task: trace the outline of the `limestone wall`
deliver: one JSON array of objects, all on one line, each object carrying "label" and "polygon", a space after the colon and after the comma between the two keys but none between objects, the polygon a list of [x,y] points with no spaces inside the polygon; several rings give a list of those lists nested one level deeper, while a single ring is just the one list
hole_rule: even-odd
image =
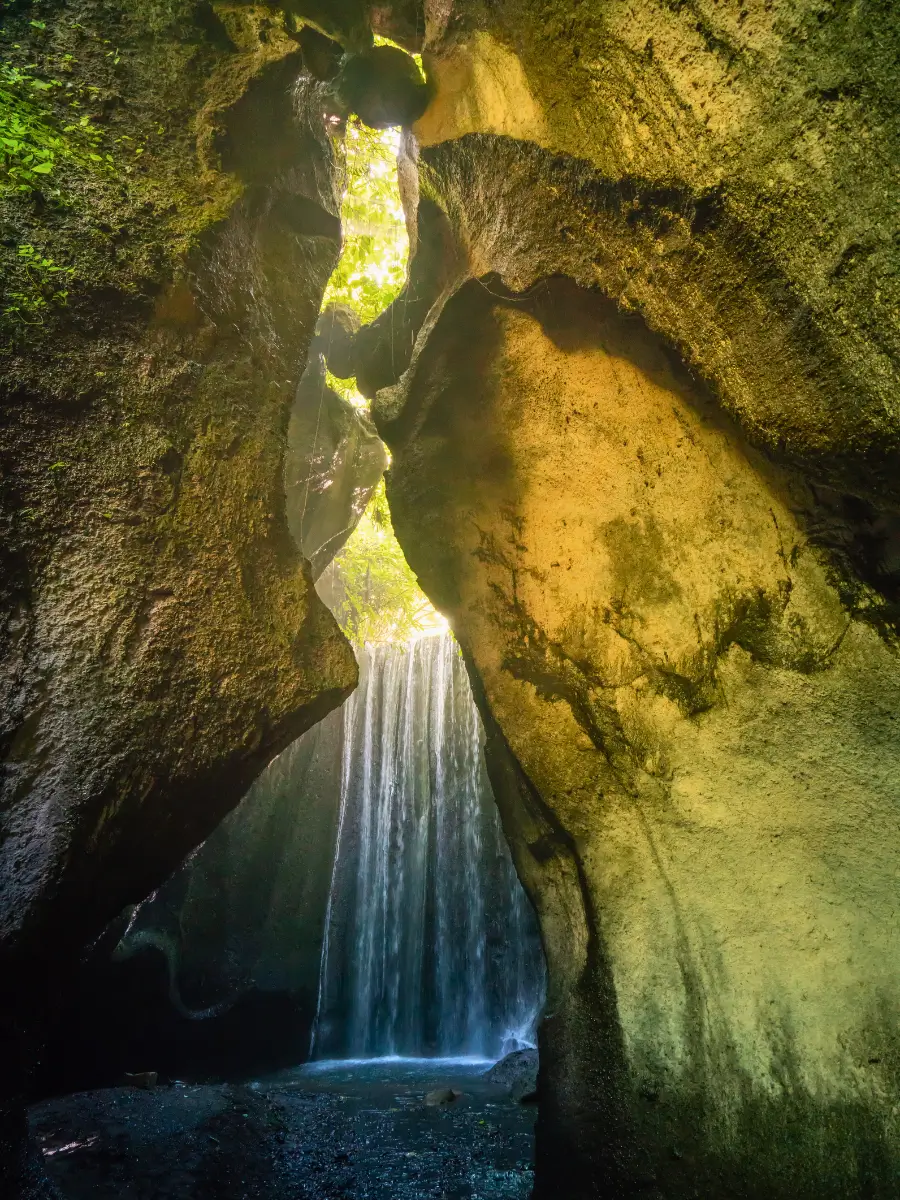
[{"label": "limestone wall", "polygon": [[539,1195],[891,1196],[898,1164],[896,888],[900,791],[898,599],[896,255],[887,208],[899,156],[888,81],[896,66],[898,27],[893,15],[785,1],[763,5],[430,4],[425,49],[434,98],[406,144],[406,201],[417,225],[407,328],[391,313],[402,363],[386,381],[387,319],[359,335],[371,363],[376,420],[393,453],[388,490],[398,536],[426,591],[460,637],[485,716],[494,784],[520,873],[537,902],[550,966],[551,999],[543,1031],[537,1179]]}]

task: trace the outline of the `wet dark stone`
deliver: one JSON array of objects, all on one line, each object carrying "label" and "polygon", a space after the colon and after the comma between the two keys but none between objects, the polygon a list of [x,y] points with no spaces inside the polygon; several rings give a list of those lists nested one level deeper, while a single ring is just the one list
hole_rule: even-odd
[{"label": "wet dark stone", "polygon": [[285,488],[288,522],[292,535],[311,564],[314,578],[318,578],[351,535],[386,467],[386,451],[369,418],[327,385],[323,359],[314,352],[297,391],[289,428],[285,470]]},{"label": "wet dark stone", "polygon": [[341,304],[333,304],[324,309],[317,324],[315,347],[324,356],[329,370],[340,379],[348,379],[356,375],[356,357],[354,351],[354,338],[360,327],[360,318],[349,306]]},{"label": "wet dark stone", "polygon": [[298,35],[303,55],[304,65],[314,78],[321,81],[332,80],[338,73],[343,52],[339,44],[309,25],[304,25]]},{"label": "wet dark stone", "polygon": [[537,1086],[539,1059],[537,1050],[529,1048],[515,1051],[507,1055],[486,1072],[484,1077],[487,1082],[507,1090],[512,1097],[523,1102],[537,1091]]},{"label": "wet dark stone", "polygon": [[382,45],[345,59],[335,85],[338,96],[349,112],[356,113],[364,123],[375,128],[384,128],[394,125],[409,126],[423,114],[428,102],[429,92],[412,57],[396,47]]},{"label": "wet dark stone", "polygon": [[[532,1188],[533,1111],[523,1109],[477,1074],[478,1067],[422,1064],[373,1064],[362,1069],[290,1072],[246,1086],[171,1086],[150,1092],[120,1088],[78,1094],[39,1105],[31,1111],[32,1132],[63,1200],[248,1200],[319,1200],[340,1196],[350,1200],[422,1200],[427,1197],[473,1200],[526,1200]],[[431,1084],[460,1093],[456,1104],[434,1108],[422,1105],[422,1094]]]}]

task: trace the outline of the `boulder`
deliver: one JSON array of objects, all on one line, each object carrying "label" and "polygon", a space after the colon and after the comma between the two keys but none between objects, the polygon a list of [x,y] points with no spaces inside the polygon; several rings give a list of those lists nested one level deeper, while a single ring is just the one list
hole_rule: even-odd
[{"label": "boulder", "polygon": [[537,1091],[539,1057],[537,1049],[521,1049],[510,1053],[493,1065],[483,1076],[484,1080],[507,1091],[515,1100],[521,1100]]},{"label": "boulder", "polygon": [[354,310],[343,304],[330,304],[323,310],[316,327],[316,346],[324,357],[329,370],[340,379],[348,379],[356,375],[355,354],[355,337],[360,327],[360,318]]},{"label": "boulder", "polygon": [[422,115],[428,103],[429,91],[412,56],[396,46],[376,45],[361,52],[346,55],[334,83],[335,92],[346,112],[358,115],[364,123],[375,128],[387,128],[391,126],[409,126]]},{"label": "boulder", "polygon": [[134,1073],[124,1072],[123,1082],[126,1086],[130,1086],[143,1090],[151,1090],[157,1086],[158,1080],[158,1072],[154,1071],[145,1071]]}]

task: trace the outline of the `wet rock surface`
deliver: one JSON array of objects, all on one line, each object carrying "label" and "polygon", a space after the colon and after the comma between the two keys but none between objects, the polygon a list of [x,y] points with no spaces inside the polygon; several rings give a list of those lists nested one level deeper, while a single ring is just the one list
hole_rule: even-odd
[{"label": "wet rock surface", "polygon": [[537,1050],[528,1048],[514,1051],[497,1062],[486,1074],[486,1080],[496,1086],[504,1088],[514,1099],[521,1100],[536,1092],[538,1080],[539,1057]]},{"label": "wet rock surface", "polygon": [[[896,67],[897,19],[885,9],[872,24],[793,0],[745,6],[734,26],[723,5],[503,3],[486,8],[459,0],[430,24],[424,51],[434,99],[403,145],[404,200],[414,231],[408,298],[356,336],[357,378],[393,458],[387,486],[394,527],[412,568],[460,642],[486,726],[488,767],[519,872],[539,912],[551,984],[542,1028],[536,1195],[621,1195],[798,1197],[893,1195],[900,1153],[893,1102],[897,1060],[894,895],[899,698],[897,537],[897,345],[864,293],[895,309],[896,248],[878,180],[897,156],[894,118],[885,121],[880,90]],[[868,100],[834,121],[823,76],[835,70]],[[867,257],[850,250],[863,211]]]},{"label": "wet rock surface", "polygon": [[[321,1200],[325,1197],[378,1200],[525,1200],[531,1191],[533,1111],[510,1102],[501,1089],[480,1077],[485,1065],[374,1065],[333,1070],[294,1071],[247,1085],[172,1086],[150,1090],[116,1088],[78,1094],[47,1102],[31,1110],[31,1126],[50,1174],[64,1200],[246,1200],[254,1196],[277,1200]],[[453,1105],[428,1106],[425,1095],[438,1087],[462,1093]]]}]

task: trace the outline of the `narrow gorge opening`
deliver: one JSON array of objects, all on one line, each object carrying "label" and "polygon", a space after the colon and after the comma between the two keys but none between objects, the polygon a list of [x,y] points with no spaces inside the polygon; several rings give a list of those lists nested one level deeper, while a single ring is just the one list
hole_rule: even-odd
[{"label": "narrow gorge opening", "polygon": [[[317,579],[317,590],[352,642],[360,667],[360,684],[342,710],[340,808],[311,1049],[314,1059],[461,1058],[487,1062],[534,1045],[546,980],[536,921],[512,866],[482,757],[484,734],[458,648],[445,620],[422,593],[394,534],[383,479],[378,480],[360,517],[357,510],[368,482],[362,478],[347,517],[357,525]],[[367,422],[369,406],[358,390],[346,352],[347,334],[378,318],[398,296],[406,279],[408,240],[398,181],[399,129],[373,130],[352,118],[344,132],[345,189],[341,205],[343,240],[341,258],[326,290],[319,328],[299,395],[308,395],[316,410],[312,455],[294,486],[304,494],[298,536],[311,563],[323,561],[322,530],[313,516],[341,469],[329,440],[319,453],[324,403],[351,405]],[[336,542],[332,535],[323,548],[330,554]]]},{"label": "narrow gorge opening", "polygon": [[[340,1091],[350,1099],[342,1136],[348,1146],[360,1143],[358,1104],[386,1114],[410,1106],[412,1125],[394,1130],[392,1154],[414,1154],[431,1106],[448,1111],[433,1163],[454,1162],[463,1141],[489,1195],[525,1196],[530,1188],[534,1107],[518,1103],[536,1089],[537,1029],[547,984],[536,916],[515,872],[486,769],[483,730],[462,656],[447,622],[423,594],[394,533],[383,476],[390,460],[351,372],[350,337],[385,311],[405,286],[408,240],[398,186],[399,129],[370,130],[354,118],[328,133],[343,164],[342,242],[290,416],[284,476],[287,525],[311,568],[317,592],[353,646],[360,681],[348,699],[275,758],[239,805],[169,881],[133,910],[110,956],[86,987],[80,1048],[67,1068],[70,1078],[107,1083],[152,1066],[156,1078],[202,1087],[215,1080],[240,1081],[269,1096],[287,1087],[310,1099]],[[320,1186],[339,1186],[344,1160],[330,1158]],[[373,1165],[371,1185],[394,1194],[383,1165]],[[489,1154],[480,1143],[498,1137]],[[493,1105],[498,1123],[483,1119]]]}]

